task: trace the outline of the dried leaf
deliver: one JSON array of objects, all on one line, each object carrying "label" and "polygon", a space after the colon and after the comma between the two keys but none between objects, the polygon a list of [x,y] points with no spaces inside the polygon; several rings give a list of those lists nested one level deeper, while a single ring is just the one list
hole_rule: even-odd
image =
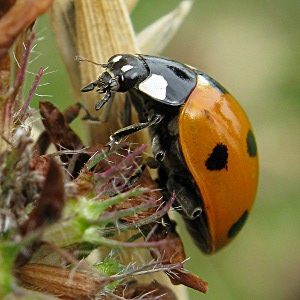
[{"label": "dried leaf", "polygon": [[186,0],[180,2],[177,8],[171,12],[147,27],[143,31],[138,34],[137,38],[141,53],[145,53],[155,55],[159,55],[171,40],[179,28],[182,23],[188,15],[194,1]]},{"label": "dried leaf", "polygon": [[[31,234],[37,230],[58,220],[61,215],[65,203],[64,194],[64,188],[63,177],[62,172],[60,166],[56,163],[54,159],[48,159],[48,166],[43,189],[35,207],[29,215],[28,219],[25,223],[21,225],[20,230],[23,237]],[[19,266],[25,264],[31,257],[34,251],[40,246],[40,240],[35,240],[32,244],[26,247],[26,251],[22,251],[17,259],[16,264]]]},{"label": "dried leaf", "polygon": [[177,298],[173,292],[172,291],[172,290],[162,285],[155,281],[150,282],[152,283],[147,284],[143,284],[137,281],[132,280],[134,281],[128,282],[127,282],[118,286],[116,291],[115,292],[116,295],[125,297],[127,299],[151,299],[172,300],[176,300]]},{"label": "dried leaf", "polygon": [[53,144],[60,150],[63,148],[70,150],[78,149],[78,147],[82,146],[82,142],[78,136],[70,127],[66,121],[63,115],[52,103],[48,102],[44,102],[40,101],[39,106],[40,104],[40,113],[42,117],[42,120],[46,130],[48,133]]},{"label": "dried leaf", "polygon": [[2,1],[0,7],[0,19],[8,12],[11,7],[15,4],[16,0],[5,0],[7,1]]},{"label": "dried leaf", "polygon": [[[70,126],[66,127],[66,123],[68,124],[78,117],[80,110],[82,106],[77,103],[66,109],[62,116],[58,109],[54,107],[54,105],[49,102],[40,102],[40,106],[42,106],[42,113],[44,113],[45,120],[45,124],[51,123],[53,121],[51,117],[51,113],[49,114],[48,110],[56,111],[56,118],[61,120],[60,122],[64,128],[60,128],[60,130],[64,131],[64,135],[71,131]],[[42,132],[33,147],[33,156],[37,157],[45,154],[51,142],[50,137],[47,130]],[[75,137],[77,136],[74,132],[75,142],[77,142],[79,146],[81,143],[80,139]],[[53,136],[54,143],[59,141]],[[65,122],[61,121],[65,118]]]},{"label": "dried leaf", "polygon": [[121,283],[113,293],[100,293],[106,278],[95,277],[95,275],[79,272],[74,270],[64,269],[58,267],[39,264],[27,264],[19,270],[17,275],[25,286],[32,289],[36,289],[56,295],[63,299],[93,299],[106,300],[119,299],[116,297],[122,297],[122,299],[149,299],[176,300],[176,297],[170,289],[165,287],[154,281],[148,284],[142,284],[135,280],[133,280]]},{"label": "dried leaf", "polygon": [[152,257],[155,259],[163,259],[166,264],[175,263],[183,263],[186,258],[183,245],[181,240],[175,228],[176,224],[174,221],[169,220],[167,225],[162,224],[157,224],[156,230],[154,232],[149,238],[149,242],[150,241],[169,240],[168,247],[162,247],[158,248],[158,252],[151,252]]},{"label": "dried leaf", "polygon": [[[50,224],[58,220],[60,216],[65,203],[64,194],[64,180],[61,168],[58,164],[54,159],[49,159],[48,168],[43,189],[37,202],[36,206],[28,217],[31,219],[25,228],[24,227],[26,233],[30,229],[37,228],[43,225]],[[27,230],[25,229],[27,226]]]},{"label": "dried leaf", "polygon": [[[82,142],[78,136],[71,128],[66,121],[64,116],[52,103],[48,102],[40,102],[40,113],[43,119],[42,118],[43,123],[52,143],[56,146],[57,150],[80,150],[83,146]],[[80,171],[83,166],[85,162],[87,162],[90,156],[84,153],[78,153],[78,156],[64,154],[60,156],[61,160],[66,163],[69,163],[70,170],[69,170],[72,175],[76,177]],[[40,147],[38,147],[39,152],[40,151],[44,150]],[[70,118],[70,115],[66,116]],[[45,136],[42,138],[46,138]]]},{"label": "dried leaf", "polygon": [[208,287],[208,283],[202,279],[195,275],[191,273],[189,273],[183,270],[178,268],[179,269],[174,269],[170,272],[166,272],[170,279],[173,284],[182,284],[187,287],[189,287],[203,293],[207,293]]},{"label": "dried leaf", "polygon": [[71,299],[87,299],[87,297],[95,297],[100,287],[101,279],[91,275],[59,267],[40,264],[27,264],[19,270],[17,275],[19,279],[21,279],[24,285],[29,288],[38,289],[41,291],[48,292],[54,295],[60,295],[64,297],[68,297]]},{"label": "dried leaf", "polygon": [[32,161],[30,166],[31,170],[36,171],[38,171],[40,175],[46,178],[49,167],[49,160],[52,159],[50,156],[36,156],[38,157],[34,157]]},{"label": "dried leaf", "polygon": [[[163,224],[158,224],[156,229],[153,235],[151,235],[149,240],[151,241],[168,240],[168,248],[162,245],[157,248],[158,251],[152,250],[151,254],[153,258],[157,259],[161,258],[163,260],[163,264],[170,264],[183,263],[186,258],[183,245],[179,235],[178,234],[175,229],[175,222],[168,220],[169,225],[168,223],[167,227],[162,225]],[[197,276],[193,274],[187,272],[182,268],[176,268],[165,272],[168,276],[173,284],[177,285],[182,284],[188,287],[190,287],[203,293],[206,293],[208,288],[208,283]]]}]

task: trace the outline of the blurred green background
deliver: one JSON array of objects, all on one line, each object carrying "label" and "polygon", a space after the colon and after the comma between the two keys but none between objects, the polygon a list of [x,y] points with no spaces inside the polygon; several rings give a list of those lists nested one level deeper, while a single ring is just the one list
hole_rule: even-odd
[{"label": "blurred green background", "polygon": [[[197,250],[186,232],[182,229],[187,255],[191,258],[185,267],[209,282],[209,293],[205,296],[190,290],[191,299],[300,299],[300,132],[300,66],[300,0],[278,1],[196,0],[188,18],[162,55],[196,66],[222,83],[239,101],[247,113],[255,130],[260,157],[260,180],[256,203],[245,227],[237,239],[220,252],[212,256],[205,256]],[[38,57],[29,67],[32,72],[36,72],[39,66],[49,67],[42,81],[50,84],[39,88],[38,94],[47,95],[40,98],[51,100],[63,108],[67,107],[72,101],[67,79],[62,62],[56,50],[48,23],[48,17],[44,16],[39,22],[37,31],[39,39],[35,50]],[[138,31],[172,9],[180,1],[170,0],[141,0],[133,14],[134,27]],[[35,76],[29,75],[28,82],[32,81]],[[40,97],[35,97],[36,104]]]}]

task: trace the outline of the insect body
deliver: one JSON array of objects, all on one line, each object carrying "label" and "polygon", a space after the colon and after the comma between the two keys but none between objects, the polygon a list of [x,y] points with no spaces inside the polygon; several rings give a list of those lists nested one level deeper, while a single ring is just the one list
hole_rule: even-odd
[{"label": "insect body", "polygon": [[155,159],[161,162],[159,170],[159,179],[162,187],[166,187],[169,193],[176,192],[176,206],[180,207],[182,215],[189,231],[198,247],[205,253],[213,253],[227,244],[239,232],[246,220],[253,204],[257,188],[258,174],[258,160],[256,144],[252,128],[244,112],[236,100],[222,86],[209,76],[194,68],[165,58],[143,55],[118,54],[112,57],[102,66],[106,69],[96,80],[82,89],[83,93],[98,88],[96,92],[105,94],[104,98],[96,104],[96,109],[100,108],[112,97],[112,93],[119,92],[127,92],[139,115],[140,123],[131,125],[119,130],[112,135],[110,145],[130,134],[144,128],[149,127],[152,142],[152,151]]}]

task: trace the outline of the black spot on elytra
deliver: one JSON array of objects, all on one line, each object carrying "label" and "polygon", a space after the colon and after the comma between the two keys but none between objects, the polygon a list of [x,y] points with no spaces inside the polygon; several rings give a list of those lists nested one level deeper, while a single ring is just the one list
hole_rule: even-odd
[{"label": "black spot on elytra", "polygon": [[228,153],[227,146],[223,144],[220,143],[215,146],[212,152],[209,156],[205,163],[206,168],[209,170],[213,171],[218,170],[227,169],[228,157]]},{"label": "black spot on elytra", "polygon": [[250,213],[246,210],[238,220],[232,225],[227,234],[228,238],[233,238],[241,229],[245,223],[249,214]]},{"label": "black spot on elytra", "polygon": [[247,136],[246,140],[247,146],[247,151],[250,157],[256,157],[257,155],[257,148],[255,138],[252,130],[249,130]]}]

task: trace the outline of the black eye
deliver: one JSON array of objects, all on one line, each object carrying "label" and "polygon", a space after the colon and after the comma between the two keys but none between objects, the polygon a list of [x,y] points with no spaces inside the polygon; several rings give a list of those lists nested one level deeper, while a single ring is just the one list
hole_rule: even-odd
[{"label": "black eye", "polygon": [[123,92],[127,91],[134,87],[139,81],[140,79],[140,75],[138,71],[138,70],[131,68],[133,69],[128,70],[118,77],[119,83],[120,86],[118,91]]}]

